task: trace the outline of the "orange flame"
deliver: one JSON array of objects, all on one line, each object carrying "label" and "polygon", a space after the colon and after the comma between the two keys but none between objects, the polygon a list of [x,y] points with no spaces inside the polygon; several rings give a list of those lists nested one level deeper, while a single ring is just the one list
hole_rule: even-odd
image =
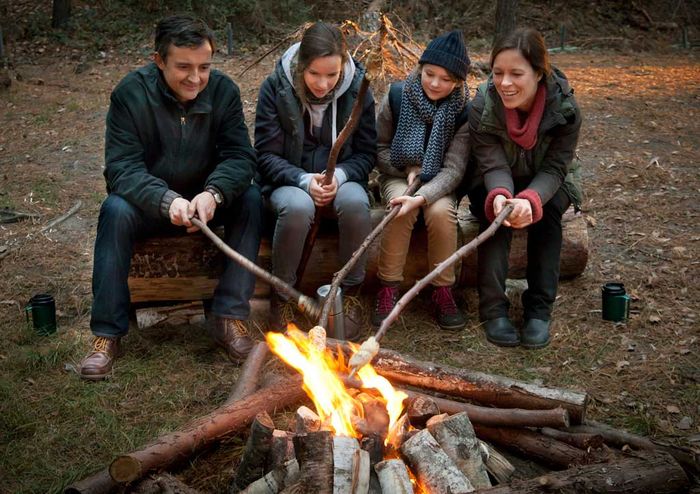
[{"label": "orange flame", "polygon": [[[336,435],[358,437],[361,435],[353,428],[353,418],[363,418],[364,414],[362,404],[349,393],[341,378],[341,374],[346,374],[350,371],[340,351],[337,359],[330,350],[324,348],[320,349],[301,331],[291,324],[286,335],[269,331],[265,336],[270,350],[303,375],[303,388],[315,405],[316,411],[323,423],[329,423]],[[369,363],[360,369],[357,374],[363,389],[376,389],[381,395],[385,403],[390,420],[389,425],[391,431],[403,411],[403,402],[407,397],[406,393],[396,391],[384,377],[378,375]]]}]

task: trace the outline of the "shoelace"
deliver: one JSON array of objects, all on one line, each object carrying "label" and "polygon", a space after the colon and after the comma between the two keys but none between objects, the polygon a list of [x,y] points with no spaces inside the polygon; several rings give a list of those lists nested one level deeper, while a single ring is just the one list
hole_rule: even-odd
[{"label": "shoelace", "polygon": [[448,314],[453,314],[457,313],[457,309],[456,304],[449,287],[437,287],[434,292],[433,297],[433,301],[438,305],[438,309],[443,313]]},{"label": "shoelace", "polygon": [[93,352],[95,353],[100,352],[107,353],[109,348],[110,339],[105,337],[96,337],[93,343]]},{"label": "shoelace", "polygon": [[377,308],[377,312],[383,313],[387,313],[391,311],[396,303],[398,290],[393,287],[382,287],[379,292],[377,296],[377,300],[376,304]]},{"label": "shoelace", "polygon": [[233,319],[232,322],[234,324],[226,324],[226,328],[233,333],[234,336],[238,338],[248,336],[248,330],[242,320]]},{"label": "shoelace", "polygon": [[281,307],[281,314],[282,320],[286,323],[292,322],[295,318],[294,308],[295,304],[290,301],[284,301]]}]

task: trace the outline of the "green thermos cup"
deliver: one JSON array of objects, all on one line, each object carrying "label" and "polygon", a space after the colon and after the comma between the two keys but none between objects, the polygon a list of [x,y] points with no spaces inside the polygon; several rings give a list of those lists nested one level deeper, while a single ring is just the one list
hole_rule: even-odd
[{"label": "green thermos cup", "polygon": [[46,294],[38,294],[33,296],[25,307],[25,311],[27,319],[27,324],[29,324],[29,314],[31,313],[32,324],[34,329],[37,334],[44,336],[55,333],[57,329],[56,318],[56,311],[54,298],[50,295]]},{"label": "green thermos cup", "polygon": [[629,318],[629,313],[630,297],[626,293],[623,283],[615,282],[605,283],[602,287],[602,316],[603,320],[618,322],[623,321]]}]

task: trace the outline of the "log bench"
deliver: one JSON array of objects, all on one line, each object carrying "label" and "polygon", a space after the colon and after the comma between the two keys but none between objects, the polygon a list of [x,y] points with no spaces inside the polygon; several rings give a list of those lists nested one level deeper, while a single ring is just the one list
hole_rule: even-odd
[{"label": "log bench", "polygon": [[[128,281],[132,303],[163,301],[186,301],[210,299],[222,271],[224,256],[202,233],[169,237],[152,237],[136,244]],[[563,217],[563,243],[561,261],[561,278],[575,277],[583,272],[587,264],[589,248],[585,218],[569,209]],[[334,272],[339,269],[337,254],[337,231],[321,228],[311,255],[301,287],[301,292],[312,295],[319,286],[330,283]],[[426,231],[424,227],[418,227],[413,236],[405,273],[405,285],[409,286],[428,273]],[[525,277],[526,259],[526,237],[524,231],[516,231],[512,242],[509,278],[520,279]],[[473,239],[478,233],[478,223],[466,208],[461,208],[458,215],[461,245]],[[463,260],[462,265],[458,267],[458,286],[475,286],[477,257],[473,254]],[[379,249],[379,237],[369,249],[366,282],[368,286],[376,285],[377,264]],[[263,237],[257,263],[269,271],[271,263],[271,238]],[[258,280],[255,289],[254,299],[265,299],[269,296],[270,286]],[[372,209],[373,226],[380,221],[384,213],[382,209]]]}]

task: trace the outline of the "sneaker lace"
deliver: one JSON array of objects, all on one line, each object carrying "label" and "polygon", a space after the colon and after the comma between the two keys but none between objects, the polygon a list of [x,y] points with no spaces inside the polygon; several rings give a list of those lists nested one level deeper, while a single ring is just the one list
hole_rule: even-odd
[{"label": "sneaker lace", "polygon": [[393,287],[386,286],[381,288],[378,293],[376,302],[377,312],[383,313],[387,313],[391,311],[396,303],[397,297],[397,289]]},{"label": "sneaker lace", "polygon": [[101,352],[108,353],[111,340],[106,337],[95,337],[93,344],[93,353]]},{"label": "sneaker lace", "polygon": [[434,292],[433,297],[433,301],[438,305],[438,310],[442,313],[451,315],[457,313],[457,308],[451,289],[443,286],[444,287],[437,287]]}]

